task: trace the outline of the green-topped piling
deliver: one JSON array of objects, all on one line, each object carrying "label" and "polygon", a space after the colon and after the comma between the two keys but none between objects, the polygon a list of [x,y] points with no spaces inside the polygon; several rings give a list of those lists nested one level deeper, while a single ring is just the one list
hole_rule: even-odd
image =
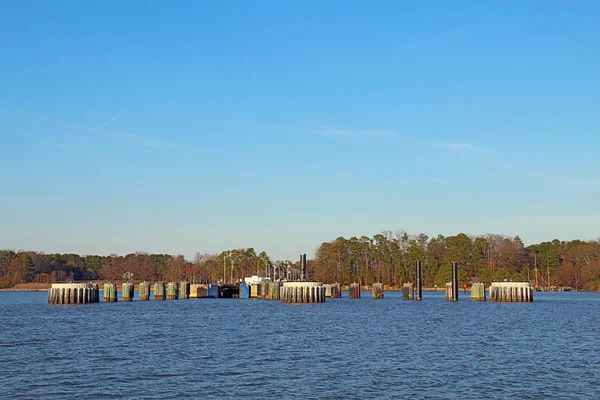
[{"label": "green-topped piling", "polygon": [[471,300],[474,301],[486,301],[486,296],[485,285],[486,284],[477,282],[472,284],[471,289]]},{"label": "green-topped piling", "polygon": [[167,286],[167,299],[171,300],[178,299],[178,283],[176,282],[169,282]]},{"label": "green-topped piling", "polygon": [[139,286],[138,297],[140,301],[148,301],[150,298],[150,291],[151,291],[149,282],[144,281],[139,284]]},{"label": "green-topped piling", "polygon": [[154,285],[153,296],[154,300],[165,300],[166,298],[166,293],[165,286],[164,282],[155,282]]},{"label": "green-topped piling", "polygon": [[117,285],[112,283],[105,283],[104,286],[103,294],[103,298],[104,302],[116,302],[117,300]]},{"label": "green-topped piling", "polygon": [[126,302],[131,301],[133,301],[134,297],[134,284],[132,283],[123,283],[122,288],[122,301]]},{"label": "green-topped piling", "polygon": [[179,286],[179,298],[182,299],[189,299],[190,297],[190,291],[191,287],[190,283],[186,281],[182,281]]}]

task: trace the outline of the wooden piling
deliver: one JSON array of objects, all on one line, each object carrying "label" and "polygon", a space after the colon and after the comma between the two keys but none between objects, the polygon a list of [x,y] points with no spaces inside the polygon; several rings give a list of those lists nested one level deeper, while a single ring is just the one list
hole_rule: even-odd
[{"label": "wooden piling", "polygon": [[447,282],[446,285],[445,299],[448,301],[453,301],[453,295],[452,290],[453,292],[453,286],[452,282]]},{"label": "wooden piling", "polygon": [[352,299],[357,299],[361,298],[361,285],[358,283],[354,283],[350,284],[348,297]]},{"label": "wooden piling", "polygon": [[384,288],[382,283],[374,283],[372,287],[372,298],[375,299],[383,299],[384,297]]},{"label": "wooden piling", "polygon": [[325,295],[326,297],[335,298],[341,298],[341,288],[339,284],[338,283],[334,283],[332,284],[325,284],[324,287],[325,291]]},{"label": "wooden piling", "polygon": [[414,286],[412,282],[408,282],[403,284],[402,290],[403,296],[403,300],[414,300],[414,294],[415,294],[414,290]]}]

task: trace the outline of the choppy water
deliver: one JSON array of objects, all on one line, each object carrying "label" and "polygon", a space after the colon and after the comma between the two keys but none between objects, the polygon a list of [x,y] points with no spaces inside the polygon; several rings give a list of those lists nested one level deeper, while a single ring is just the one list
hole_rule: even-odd
[{"label": "choppy water", "polygon": [[0,398],[166,398],[179,397],[202,398],[324,398],[339,399],[362,398],[497,399],[600,398],[600,293],[536,293],[535,302],[526,304],[473,303],[464,296],[458,303],[445,302],[441,292],[426,292],[422,302],[403,301],[400,293],[387,292],[384,300],[372,300],[365,291],[361,300],[330,299],[324,304],[295,305],[252,299],[210,299],[51,306],[46,304],[46,293],[0,293]]}]

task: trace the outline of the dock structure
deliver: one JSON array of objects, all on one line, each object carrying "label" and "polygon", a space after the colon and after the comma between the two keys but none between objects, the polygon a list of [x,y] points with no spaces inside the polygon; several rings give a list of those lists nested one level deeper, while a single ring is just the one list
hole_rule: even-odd
[{"label": "dock structure", "polygon": [[258,298],[265,299],[267,298],[267,296],[269,289],[269,282],[263,281],[259,284],[259,293]]},{"label": "dock structure", "polygon": [[361,297],[361,287],[360,283],[354,283],[350,284],[348,297],[352,299],[360,299]]},{"label": "dock structure", "polygon": [[250,298],[250,288],[248,284],[244,283],[240,283],[239,286],[239,298]]},{"label": "dock structure", "polygon": [[143,301],[148,301],[150,298],[150,291],[151,291],[149,282],[144,281],[139,284],[138,300]]},{"label": "dock structure", "polygon": [[372,286],[372,298],[375,299],[383,299],[384,297],[384,288],[383,283],[374,283]]},{"label": "dock structure", "polygon": [[258,283],[254,283],[249,285],[249,297],[252,298],[260,298],[261,294],[261,285]]},{"label": "dock structure", "polygon": [[134,297],[134,284],[132,283],[123,283],[122,288],[122,301],[126,302],[133,301]]},{"label": "dock structure", "polygon": [[239,289],[238,285],[234,284],[224,284],[219,287],[219,297],[224,298],[239,298]]},{"label": "dock structure", "polygon": [[208,297],[208,290],[206,285],[196,284],[191,284],[190,287],[190,293],[189,298],[193,299],[204,298]]},{"label": "dock structure", "polygon": [[489,291],[489,299],[493,302],[533,302],[533,288],[529,282],[492,282]]},{"label": "dock structure", "polygon": [[485,285],[486,284],[477,282],[478,283],[473,283],[471,287],[471,300],[474,301],[486,301],[486,296]]},{"label": "dock structure", "polygon": [[104,286],[103,294],[103,298],[104,302],[115,302],[118,300],[117,291],[117,285],[112,283],[105,283]]},{"label": "dock structure", "polygon": [[409,282],[405,283],[404,283],[402,288],[403,300],[414,300],[414,287],[413,283]]},{"label": "dock structure", "polygon": [[166,293],[165,286],[164,282],[155,282],[154,284],[153,297],[154,300],[165,300],[166,298]]},{"label": "dock structure", "polygon": [[181,281],[179,287],[179,298],[182,299],[189,299],[190,297],[190,291],[191,287],[189,282],[185,281]]},{"label": "dock structure", "polygon": [[219,286],[218,284],[208,284],[207,289],[207,297],[214,298],[218,298],[220,293]]},{"label": "dock structure", "polygon": [[99,288],[97,284],[85,283],[68,283],[58,284],[54,283],[48,291],[48,304],[78,304],[99,303]]},{"label": "dock structure", "polygon": [[335,284],[326,284],[324,285],[325,289],[325,297],[334,298],[341,298],[342,296],[341,286],[337,283],[333,283]]},{"label": "dock structure", "polygon": [[280,299],[281,303],[320,303],[325,302],[325,288],[321,282],[284,282],[281,288]]},{"label": "dock structure", "polygon": [[281,290],[281,283],[279,282],[267,282],[263,285],[262,290],[263,290],[261,298],[268,300],[280,300]]}]

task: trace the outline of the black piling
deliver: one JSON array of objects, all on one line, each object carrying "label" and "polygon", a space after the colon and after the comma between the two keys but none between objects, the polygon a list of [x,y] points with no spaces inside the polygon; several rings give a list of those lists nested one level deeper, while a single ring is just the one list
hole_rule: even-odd
[{"label": "black piling", "polygon": [[303,254],[302,253],[300,257],[301,269],[301,281],[306,281],[307,279],[306,271],[307,265],[306,253]]},{"label": "black piling", "polygon": [[416,300],[422,300],[422,274],[421,261],[417,261],[416,264]]},{"label": "black piling", "polygon": [[453,261],[452,266],[452,301],[457,301],[458,299],[458,285],[459,287],[458,278],[458,272],[457,263]]}]

